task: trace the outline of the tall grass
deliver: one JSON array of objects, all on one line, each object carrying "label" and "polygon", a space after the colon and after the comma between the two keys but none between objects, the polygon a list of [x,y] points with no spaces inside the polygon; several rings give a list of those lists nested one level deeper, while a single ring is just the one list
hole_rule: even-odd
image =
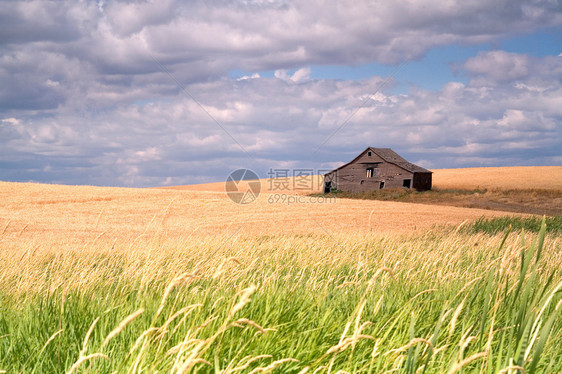
[{"label": "tall grass", "polygon": [[549,373],[562,371],[561,277],[558,269],[562,256],[557,239],[546,237],[544,222],[539,233],[524,238],[516,233],[494,236],[459,232],[411,238],[370,234],[351,234],[329,237],[310,235],[288,235],[234,238],[227,243],[221,238],[158,239],[114,244],[101,241],[82,247],[36,248],[41,244],[0,241],[0,369],[10,373],[184,373],[259,373],[268,372],[291,373]]},{"label": "tall grass", "polygon": [[[524,230],[528,232],[534,232],[536,233],[540,231],[542,222],[541,218],[535,216],[531,217],[524,217],[507,216],[503,217],[489,218],[482,217],[471,224],[466,226],[466,231],[475,233],[482,232],[492,235],[507,231],[509,229],[516,231]],[[546,227],[546,231],[550,233],[562,234],[562,215],[558,215],[553,217],[545,217]]]}]

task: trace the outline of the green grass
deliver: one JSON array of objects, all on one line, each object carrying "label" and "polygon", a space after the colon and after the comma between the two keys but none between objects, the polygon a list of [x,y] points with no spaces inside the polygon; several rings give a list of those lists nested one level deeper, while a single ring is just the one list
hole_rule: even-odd
[{"label": "green grass", "polygon": [[[538,217],[519,217],[507,216],[505,217],[489,218],[481,217],[475,222],[467,226],[466,227],[466,231],[473,233],[482,232],[493,235],[510,229],[515,231],[519,231],[523,230],[529,232],[534,232],[536,233],[540,231],[542,219]],[[562,234],[562,215],[557,215],[557,216],[545,218],[546,226],[547,233]]]},{"label": "green grass", "polygon": [[[252,244],[256,263],[209,269],[187,262],[188,273],[173,279],[147,279],[140,274],[132,281],[123,281],[124,264],[117,257],[113,262],[105,261],[104,278],[89,287],[74,287],[62,283],[49,286],[48,271],[44,271],[45,290],[20,294],[7,288],[0,289],[0,369],[10,373],[61,373],[70,371],[86,373],[173,373],[186,372],[209,373],[253,373],[274,371],[280,373],[381,373],[386,372],[413,373],[520,373],[519,366],[528,374],[562,372],[562,322],[560,317],[562,280],[552,256],[545,256],[545,224],[531,243],[519,242],[507,234],[501,243],[470,252],[471,238],[466,236],[418,239],[400,242],[369,239],[359,246],[343,242],[328,250],[334,259],[320,264],[303,265],[296,250],[259,251],[261,244]],[[311,238],[298,238],[319,252],[323,249]],[[42,266],[54,268],[58,259],[54,258]],[[4,279],[5,284],[17,284],[17,280]]]}]

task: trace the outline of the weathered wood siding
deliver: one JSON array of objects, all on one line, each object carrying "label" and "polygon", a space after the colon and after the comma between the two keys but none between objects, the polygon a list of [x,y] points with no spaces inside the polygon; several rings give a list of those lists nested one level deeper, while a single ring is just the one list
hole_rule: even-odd
[{"label": "weathered wood siding", "polygon": [[424,191],[431,190],[432,186],[432,174],[430,173],[414,173],[414,178],[412,187],[419,191]]},{"label": "weathered wood siding", "polygon": [[[368,150],[366,150],[354,161],[338,169],[326,174],[324,180],[326,182],[331,182],[331,187],[341,191],[356,193],[378,190],[383,186],[383,188],[394,188],[405,187],[414,188],[418,190],[427,190],[431,189],[432,178],[431,173],[410,172],[399,166],[385,161],[375,153]],[[367,171],[368,168],[373,168],[372,176],[368,178]]]}]

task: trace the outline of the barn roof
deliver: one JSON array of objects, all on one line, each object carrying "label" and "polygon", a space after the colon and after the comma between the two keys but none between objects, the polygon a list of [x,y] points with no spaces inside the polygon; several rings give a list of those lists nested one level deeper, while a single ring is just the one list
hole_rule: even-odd
[{"label": "barn roof", "polygon": [[355,158],[351,161],[329,172],[330,173],[334,171],[338,170],[348,165],[353,163],[362,156],[365,152],[370,151],[376,154],[382,159],[387,162],[398,166],[407,171],[414,173],[432,173],[432,172],[424,168],[409,162],[400,156],[390,148],[382,148],[368,147]]}]

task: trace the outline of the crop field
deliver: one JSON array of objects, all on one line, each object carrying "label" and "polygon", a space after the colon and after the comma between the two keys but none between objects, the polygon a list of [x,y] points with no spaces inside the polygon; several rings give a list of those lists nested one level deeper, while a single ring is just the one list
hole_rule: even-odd
[{"label": "crop field", "polygon": [[[493,228],[493,234],[470,229],[475,223],[500,222],[507,213],[491,210],[401,202],[262,193],[252,204],[235,204],[218,188],[138,189],[51,185],[0,182],[0,373],[480,373],[562,373],[562,254],[560,231],[536,232]],[[528,214],[509,213],[513,220],[527,220]]]},{"label": "crop field", "polygon": [[[538,167],[489,167],[458,169],[433,169],[433,190],[421,194],[414,191],[398,191],[386,190],[353,195],[344,193],[339,197],[369,200],[381,200],[420,203],[432,206],[441,205],[482,209],[516,213],[524,213],[540,215],[562,215],[562,166],[542,166]],[[260,180],[262,192],[275,194],[296,195],[321,194],[322,176],[310,176],[307,182],[314,187],[303,190],[296,189],[298,182],[295,178],[289,177],[283,180],[283,189],[279,188],[281,180],[265,179]],[[165,189],[204,192],[218,192],[223,193],[225,187],[223,182],[192,185],[165,187]]]},{"label": "crop field", "polygon": [[527,190],[538,189],[562,191],[562,166],[521,166],[517,167],[490,167],[474,168],[452,169],[440,169],[434,170],[433,179],[434,186],[438,188],[469,189],[495,189],[518,190]]},{"label": "crop field", "polygon": [[[454,169],[433,169],[433,187],[440,189],[462,189],[466,190],[479,189],[524,190],[546,190],[562,192],[562,166],[548,166],[530,167],[489,167]],[[171,189],[198,191],[207,191],[224,192],[224,182],[192,185],[165,187]],[[262,187],[269,192],[275,192],[272,185],[268,179],[262,179]],[[314,190],[306,192],[321,192],[317,182]],[[292,178],[288,178],[289,182],[288,187],[293,185]]]}]

